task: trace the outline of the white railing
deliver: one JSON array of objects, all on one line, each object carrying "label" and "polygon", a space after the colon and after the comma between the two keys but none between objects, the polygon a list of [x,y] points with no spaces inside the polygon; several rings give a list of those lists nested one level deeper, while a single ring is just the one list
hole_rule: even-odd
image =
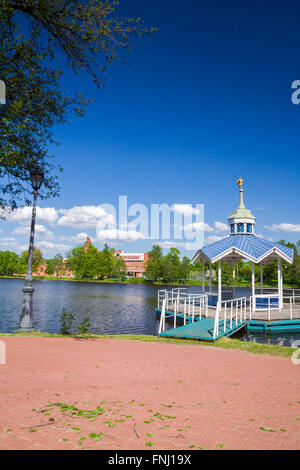
[{"label": "white railing", "polygon": [[219,336],[219,328],[222,320],[223,320],[223,324],[224,334],[227,330],[227,321],[229,321],[229,327],[232,331],[233,325],[237,326],[239,322],[241,323],[245,322],[247,318],[247,314],[246,310],[247,306],[247,297],[243,297],[230,300],[218,301],[215,318],[213,336],[214,339]]},{"label": "white railing", "polygon": [[181,291],[187,290],[187,288],[174,288],[170,291],[169,291],[166,289],[164,289],[158,290],[158,301],[157,308],[161,308],[163,299],[167,299],[172,303],[176,300],[177,300],[181,297],[182,293]]},{"label": "white railing", "polygon": [[[296,319],[300,319],[300,294],[296,295],[295,291],[290,295],[284,295],[280,304],[279,293],[269,294],[264,294],[256,295],[250,298],[249,320],[252,320],[252,317],[259,319],[265,319],[271,322],[272,318],[272,312],[276,310],[277,314],[273,315],[274,320],[277,319],[289,319],[291,320]],[[265,317],[262,317],[258,312],[266,312]]]},{"label": "white railing", "polygon": [[161,317],[160,316],[159,330],[159,334],[160,336],[161,332],[165,330],[165,316],[166,304],[166,300],[165,298],[162,302]]},{"label": "white railing", "polygon": [[285,312],[286,312],[289,319],[291,320],[296,319],[300,319],[300,295],[294,295],[290,296],[283,296],[283,309],[281,312],[281,314]]},{"label": "white railing", "polygon": [[184,292],[173,289],[170,291],[165,290],[158,291],[158,306],[161,310],[161,314],[159,328],[159,334],[165,330],[165,322],[166,316],[170,321],[173,317],[173,327],[176,328],[179,323],[185,325],[189,322],[194,322],[208,316],[208,309],[207,294],[195,294]]},{"label": "white railing", "polygon": [[[258,294],[267,294],[278,293],[278,287],[263,287],[263,289],[260,288],[262,287],[255,287],[255,293]],[[300,296],[300,289],[294,288],[283,288],[283,295],[287,297],[295,297]]]},{"label": "white railing", "polygon": [[279,310],[280,308],[280,297],[278,293],[273,293],[275,294],[263,294],[255,295],[253,300],[252,298],[252,300],[254,303],[253,307],[253,311],[264,311],[268,310],[269,312],[274,309]]},{"label": "white railing", "polygon": [[[214,339],[218,337],[220,325],[223,326],[225,335],[227,329],[252,319],[261,319],[271,321],[272,317],[272,311],[274,311],[274,320],[287,319],[291,320],[300,319],[300,295],[283,296],[282,301],[282,308],[280,308],[279,296],[277,292],[272,294],[262,294],[247,298],[243,297],[227,300],[218,301],[215,313],[213,336]],[[183,291],[187,289],[180,288],[169,291],[165,289],[158,292],[158,305],[161,310],[161,315],[159,329],[159,334],[165,330],[166,317],[173,322],[174,329],[180,324],[180,325],[201,320],[204,317],[208,317],[208,296],[212,293],[200,294],[192,294]]]}]

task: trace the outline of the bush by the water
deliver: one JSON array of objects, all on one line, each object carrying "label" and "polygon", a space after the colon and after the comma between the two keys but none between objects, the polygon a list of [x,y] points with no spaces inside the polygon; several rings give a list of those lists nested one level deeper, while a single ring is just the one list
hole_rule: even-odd
[{"label": "bush by the water", "polygon": [[72,313],[73,312],[67,312],[67,311],[64,307],[60,316],[60,323],[61,327],[60,330],[60,334],[65,335],[70,334],[70,330],[72,326],[72,324],[75,318],[74,317]]},{"label": "bush by the water", "polygon": [[86,315],[82,321],[78,324],[78,329],[81,334],[87,334],[89,330],[90,324],[90,320],[89,316]]}]

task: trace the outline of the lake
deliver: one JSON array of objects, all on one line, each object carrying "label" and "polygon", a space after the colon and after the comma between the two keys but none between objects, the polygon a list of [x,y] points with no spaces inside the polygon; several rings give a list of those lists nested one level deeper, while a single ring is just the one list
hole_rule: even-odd
[{"label": "lake", "polygon": [[[157,291],[163,287],[138,284],[123,284],[89,283],[66,281],[36,280],[32,282],[35,290],[34,295],[34,328],[39,331],[51,333],[60,333],[60,318],[63,308],[72,312],[75,318],[73,327],[71,331],[77,331],[77,325],[85,316],[89,316],[91,325],[88,331],[99,334],[136,334],[157,335],[159,320],[155,311],[157,300]],[[0,320],[0,333],[10,333],[18,329],[23,297],[23,291],[24,281],[16,279],[0,279],[0,299],[1,303]],[[240,333],[239,338],[245,341],[253,341],[274,344],[290,345],[294,340],[300,340],[300,334],[267,336],[267,335]],[[237,288],[237,296],[250,295],[250,288]],[[202,288],[198,286],[189,287],[190,292],[202,293]]]}]

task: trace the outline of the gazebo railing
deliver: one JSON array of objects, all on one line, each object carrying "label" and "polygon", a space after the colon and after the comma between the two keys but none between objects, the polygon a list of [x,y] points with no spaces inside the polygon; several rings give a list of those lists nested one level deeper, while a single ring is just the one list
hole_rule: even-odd
[{"label": "gazebo railing", "polygon": [[[219,336],[219,328],[223,323],[223,328],[225,335],[228,327],[231,331],[234,326],[238,326],[238,323],[244,323],[247,318],[247,310],[246,312],[247,304],[247,298],[245,297],[238,298],[229,300],[219,301],[217,306],[214,325],[213,336],[214,339]],[[229,320],[229,326],[227,323]]]},{"label": "gazebo railing", "polygon": [[188,289],[186,288],[174,288],[170,290],[164,289],[158,290],[158,297],[157,308],[161,308],[163,299],[167,299],[169,303],[174,303],[174,301],[179,299],[183,294],[182,290],[183,291]]},{"label": "gazebo railing", "polygon": [[[250,297],[249,320],[252,320],[253,317],[257,319],[259,312],[267,312],[265,319],[271,321],[273,316],[273,320],[288,319],[292,320],[295,319],[300,319],[300,294],[296,295],[294,291],[292,295],[285,295],[282,297],[282,301],[280,304],[279,293],[265,294],[261,294]],[[272,314],[273,311],[277,311],[277,315]]]},{"label": "gazebo railing", "polygon": [[287,312],[287,316],[288,316],[290,320],[299,319],[300,319],[300,295],[295,295],[291,296],[283,296],[283,312]]},{"label": "gazebo railing", "polygon": [[161,314],[159,328],[159,334],[165,330],[166,323],[165,322],[166,318],[172,321],[173,317],[173,328],[177,327],[179,323],[182,324],[192,323],[202,319],[202,317],[207,317],[208,313],[208,298],[206,294],[190,294],[182,292],[178,293],[176,296],[172,295],[172,291],[165,290],[158,295],[158,305],[160,305],[161,310]]}]

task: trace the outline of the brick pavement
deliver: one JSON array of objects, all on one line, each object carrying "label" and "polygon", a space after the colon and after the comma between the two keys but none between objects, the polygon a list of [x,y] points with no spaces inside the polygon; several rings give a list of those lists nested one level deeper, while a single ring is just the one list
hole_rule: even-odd
[{"label": "brick pavement", "polygon": [[[7,352],[7,365],[0,365],[0,449],[186,449],[300,449],[300,366],[293,365],[290,359],[251,354],[240,351],[194,345],[155,343],[114,339],[91,339],[20,337],[2,337],[6,344]],[[80,410],[94,410],[89,416]]]}]

